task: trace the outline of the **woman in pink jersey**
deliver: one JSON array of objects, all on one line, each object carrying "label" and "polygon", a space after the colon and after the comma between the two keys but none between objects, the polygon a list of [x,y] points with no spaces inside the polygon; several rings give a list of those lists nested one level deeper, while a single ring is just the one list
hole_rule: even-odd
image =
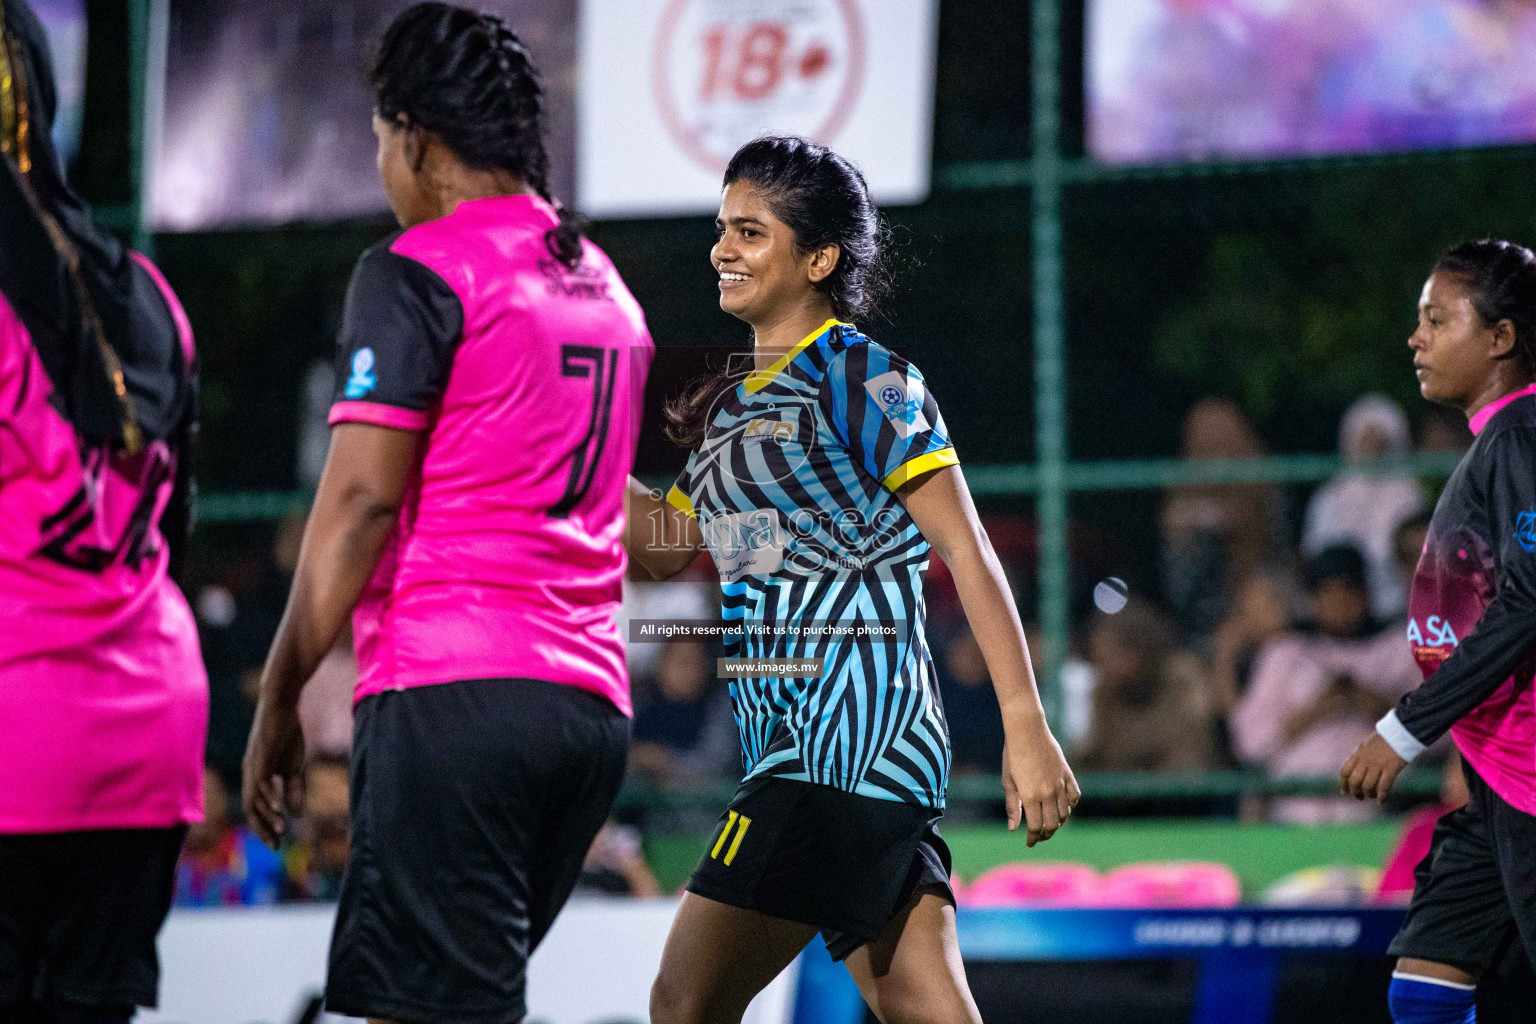
[{"label": "woman in pink jersey", "polygon": [[154,940],[172,901],[176,860],[187,823],[199,819],[208,691],[193,619],[170,571],[186,535],[196,372],[190,330],[175,298],[154,266],[97,228],[67,184],[49,138],[56,96],[44,31],[24,2],[4,0],[0,15],[0,428],[0,1021],[109,1024],[129,1021],[136,1005],[154,1005],[159,975]]},{"label": "woman in pink jersey", "polygon": [[360,669],[352,766],[352,853],[331,950],[327,1003],[335,1012],[408,1022],[523,1020],[525,963],[566,899],[622,781],[631,705],[617,615],[625,566],[623,500],[652,348],[641,311],[606,257],[548,197],[539,86],[526,49],[500,19],[429,2],[405,10],[387,30],[373,75],[380,173],[402,231],[364,253],[351,279],[339,344],[339,381],[330,451],[308,525],[289,603],[264,670],[245,770],[244,804],[255,829],[274,845],[297,801],[303,751],[297,709],[300,690],[352,614]]}]

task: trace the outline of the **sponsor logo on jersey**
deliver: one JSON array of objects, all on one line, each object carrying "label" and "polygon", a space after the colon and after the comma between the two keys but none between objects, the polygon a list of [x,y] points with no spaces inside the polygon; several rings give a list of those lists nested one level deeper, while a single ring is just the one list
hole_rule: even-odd
[{"label": "sponsor logo on jersey", "polygon": [[612,302],[606,271],[602,266],[584,261],[572,268],[555,258],[539,258],[536,265],[546,279],[546,292],[551,295],[560,295],[581,300]]},{"label": "sponsor logo on jersey", "polygon": [[1422,629],[1417,619],[1410,619],[1407,626],[1407,638],[1416,650],[1423,647],[1455,647],[1459,645],[1459,640],[1449,621],[1436,615],[1426,617]]},{"label": "sponsor logo on jersey", "polygon": [[1536,506],[1527,511],[1520,512],[1517,516],[1513,537],[1525,553],[1536,553]]},{"label": "sponsor logo on jersey", "polygon": [[353,357],[351,365],[352,372],[345,385],[345,398],[354,400],[361,398],[376,387],[377,380],[376,375],[372,372],[375,361],[374,353],[370,346],[358,350]]},{"label": "sponsor logo on jersey", "polygon": [[789,421],[762,419],[748,421],[743,433],[744,441],[760,441],[773,440],[781,444],[795,439],[796,431],[796,423]]},{"label": "sponsor logo on jersey", "polygon": [[922,381],[907,377],[898,371],[892,370],[866,381],[865,388],[894,428],[899,437],[906,438],[930,428],[923,411],[924,394]]},{"label": "sponsor logo on jersey", "polygon": [[759,509],[701,517],[700,524],[703,535],[723,582],[737,582],[748,576],[767,575],[776,572],[782,567],[789,540],[777,511],[772,509]]}]

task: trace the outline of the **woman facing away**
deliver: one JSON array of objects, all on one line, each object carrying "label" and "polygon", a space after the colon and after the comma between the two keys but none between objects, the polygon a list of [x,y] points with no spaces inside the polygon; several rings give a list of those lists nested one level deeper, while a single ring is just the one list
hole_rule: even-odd
[{"label": "woman facing away", "polygon": [[0,624],[0,1020],[45,1024],[126,1024],[137,1005],[154,1005],[159,975],[154,941],[172,901],[176,863],[188,822],[199,820],[209,694],[194,619],[173,578],[186,538],[191,490],[191,440],[195,426],[196,367],[190,328],[181,307],[155,266],[96,226],[68,184],[50,139],[57,98],[46,37],[26,3],[6,0],[0,6]]},{"label": "woman facing away", "polygon": [[1474,1021],[1477,980],[1519,942],[1536,963],[1536,557],[1536,254],[1511,242],[1484,240],[1457,245],[1438,260],[1420,295],[1417,327],[1408,341],[1422,396],[1463,411],[1476,438],[1440,495],[1412,584],[1406,637],[1425,679],[1382,718],[1341,768],[1341,789],[1357,799],[1385,799],[1405,766],[1449,730],[1463,761],[1469,801],[1436,824],[1429,855],[1418,866],[1407,920],[1387,951],[1398,958],[1388,1001],[1397,1024],[1461,1024]]},{"label": "woman facing away", "polygon": [[625,565],[623,504],[652,347],[640,309],[607,258],[548,197],[540,88],[526,48],[500,19],[440,3],[423,3],[401,12],[386,32],[372,77],[379,170],[402,231],[365,252],[352,275],[340,337],[330,446],[285,613],[265,666],[245,764],[243,801],[251,823],[271,846],[302,803],[303,740],[297,711],[300,691],[352,616],[359,665],[351,782],[351,847],[330,954],[326,1005],[338,1013],[419,1024],[468,1021],[513,1024],[524,1019],[526,963],[575,885],[588,849],[606,819],[623,775],[631,707],[618,614]]},{"label": "woman facing away", "polygon": [[721,575],[724,620],[746,628],[727,647],[732,658],[746,660],[730,681],[748,772],[692,875],[668,939],[650,1005],[654,1024],[737,1022],[750,1001],[819,930],[881,1021],[972,1022],[979,1020],[958,953],[947,847],[935,828],[943,809],[949,762],[947,731],[924,631],[922,581],[931,546],[947,562],[998,693],[1006,735],[1002,772],[1010,828],[1026,823],[1030,845],[1054,834],[1079,798],[1077,784],[1044,720],[1020,622],[1002,570],[978,519],[937,405],[914,366],[857,332],[850,320],[867,316],[884,285],[878,217],[861,174],[840,155],[799,138],[763,138],[739,149],[726,170],[711,262],[719,272],[720,306],[753,327],[751,371],[702,380],[668,410],[672,438],[691,449],[687,467],[665,500],[631,479],[626,546],[654,577],[673,577],[707,545]]}]

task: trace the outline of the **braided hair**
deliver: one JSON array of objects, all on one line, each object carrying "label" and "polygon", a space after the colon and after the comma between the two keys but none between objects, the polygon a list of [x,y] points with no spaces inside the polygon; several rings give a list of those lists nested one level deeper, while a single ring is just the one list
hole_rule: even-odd
[{"label": "braided hair", "polygon": [[1486,328],[1508,319],[1514,327],[1515,343],[1511,355],[1527,379],[1536,379],[1536,256],[1530,249],[1508,241],[1483,239],[1462,243],[1450,249],[1436,263],[1432,271],[1453,274],[1463,279],[1470,287],[1472,304]]},{"label": "braided hair", "polygon": [[500,170],[516,175],[558,211],[559,225],[546,234],[546,244],[557,259],[572,269],[581,261],[584,218],[556,202],[549,192],[549,159],[543,133],[543,89],[527,48],[501,18],[440,2],[425,2],[410,7],[397,16],[385,32],[371,76],[379,117],[393,123],[403,113],[407,121],[437,135],[463,163],[481,170]]}]

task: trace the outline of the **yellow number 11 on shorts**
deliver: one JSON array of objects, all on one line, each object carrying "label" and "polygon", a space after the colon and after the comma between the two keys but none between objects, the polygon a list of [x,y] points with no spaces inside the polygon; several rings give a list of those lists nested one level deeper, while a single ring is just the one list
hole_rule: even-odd
[{"label": "yellow number 11 on shorts", "polygon": [[741,845],[752,819],[748,817],[739,815],[736,811],[732,810],[728,812],[728,820],[717,841],[710,855],[711,859],[718,859],[720,853],[739,818],[740,826],[725,855],[723,861],[724,866],[730,866]]}]

